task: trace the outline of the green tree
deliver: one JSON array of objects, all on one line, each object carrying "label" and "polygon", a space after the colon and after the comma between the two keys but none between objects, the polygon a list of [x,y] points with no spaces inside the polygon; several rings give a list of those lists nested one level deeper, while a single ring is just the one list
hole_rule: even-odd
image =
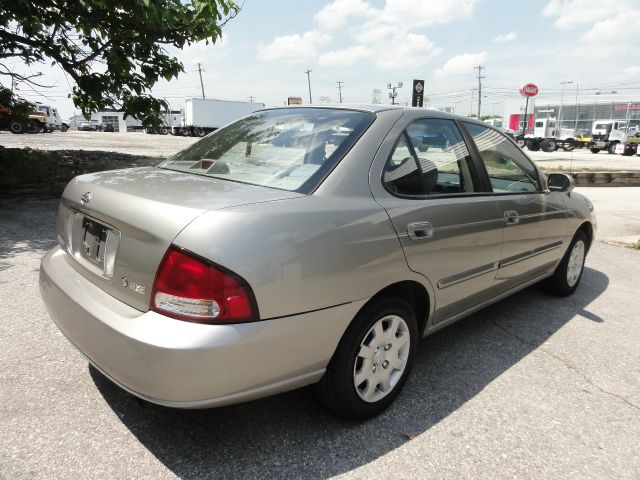
[{"label": "green tree", "polygon": [[168,108],[167,101],[151,96],[151,88],[161,79],[172,80],[185,70],[180,61],[169,53],[168,47],[181,48],[194,42],[203,41],[215,43],[221,36],[221,27],[237,14],[240,8],[233,0],[11,0],[0,2],[0,78],[10,79],[12,86],[20,81],[38,85],[33,79],[39,75],[22,76],[12,72],[4,62],[11,59],[20,59],[28,65],[48,63],[57,64],[74,82],[71,97],[76,107],[86,114],[106,108],[122,109],[126,115],[138,118],[147,126],[159,126],[161,122],[160,112]]}]

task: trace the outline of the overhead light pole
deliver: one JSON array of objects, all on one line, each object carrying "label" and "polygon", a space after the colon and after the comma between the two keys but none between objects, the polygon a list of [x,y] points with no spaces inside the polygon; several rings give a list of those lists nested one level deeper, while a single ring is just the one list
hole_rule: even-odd
[{"label": "overhead light pole", "polygon": [[[561,131],[562,126],[563,110],[563,102],[565,86],[568,84],[573,84],[573,81],[563,81],[559,83],[561,83],[562,87],[561,99],[560,104],[558,116],[558,127]],[[577,116],[577,111],[576,114]]]},{"label": "overhead light pole", "polygon": [[396,86],[392,86],[391,82],[387,84],[387,88],[391,91],[389,93],[389,98],[391,98],[391,101],[392,105],[395,105],[395,99],[397,98],[398,94],[397,89],[401,88],[403,87],[403,83],[398,81]]}]

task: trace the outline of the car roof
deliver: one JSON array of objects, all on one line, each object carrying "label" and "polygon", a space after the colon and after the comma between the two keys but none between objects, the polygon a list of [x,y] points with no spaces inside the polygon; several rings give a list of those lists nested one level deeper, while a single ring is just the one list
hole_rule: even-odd
[{"label": "car roof", "polygon": [[385,111],[400,111],[413,117],[427,116],[435,118],[458,119],[486,125],[484,122],[480,122],[476,119],[429,108],[422,108],[399,105],[379,104],[337,104],[321,104],[295,105],[267,108],[263,110],[272,110],[292,108],[315,108],[339,110],[352,110],[373,113],[377,113]]}]

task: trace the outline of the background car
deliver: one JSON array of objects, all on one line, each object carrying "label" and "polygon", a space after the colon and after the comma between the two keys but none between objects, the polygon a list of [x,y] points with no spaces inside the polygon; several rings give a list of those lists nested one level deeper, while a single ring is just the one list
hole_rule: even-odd
[{"label": "background car", "polygon": [[387,408],[406,382],[420,339],[509,294],[544,280],[551,291],[566,296],[577,288],[595,228],[592,203],[572,190],[573,178],[562,174],[544,175],[510,138],[484,123],[429,110],[378,105],[367,107],[282,108],[258,111],[198,141],[155,168],[140,168],[78,176],[66,188],[60,204],[58,223],[60,244],[42,259],[40,286],[48,311],[61,330],[100,371],[127,390],[151,402],[182,408],[202,408],[240,402],[311,384],[329,409],[348,418],[368,418]]}]

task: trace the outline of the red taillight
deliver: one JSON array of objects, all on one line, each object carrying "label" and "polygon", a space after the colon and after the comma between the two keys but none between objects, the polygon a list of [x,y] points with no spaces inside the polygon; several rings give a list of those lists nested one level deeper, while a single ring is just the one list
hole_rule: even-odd
[{"label": "red taillight", "polygon": [[207,261],[190,252],[171,246],[163,258],[155,278],[151,299],[151,309],[161,314],[186,321],[202,323],[237,323],[258,320],[257,309],[252,291],[245,281],[228,270]]}]

